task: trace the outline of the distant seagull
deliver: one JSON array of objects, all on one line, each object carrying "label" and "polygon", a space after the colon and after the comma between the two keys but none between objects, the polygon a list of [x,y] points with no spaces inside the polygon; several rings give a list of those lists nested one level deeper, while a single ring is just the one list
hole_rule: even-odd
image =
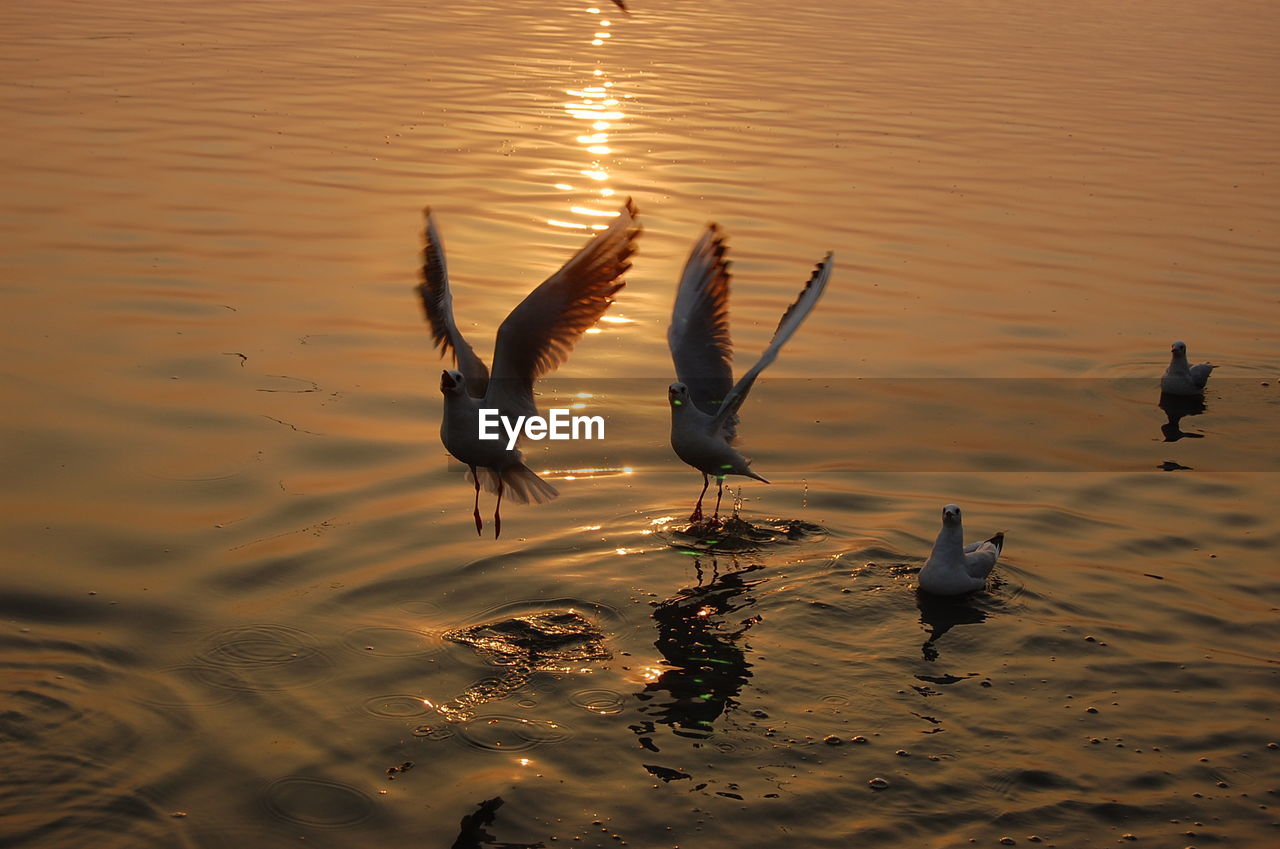
[{"label": "distant seagull", "polygon": [[1163,393],[1178,395],[1202,395],[1211,373],[1215,366],[1208,363],[1189,365],[1187,357],[1186,344],[1181,341],[1175,341],[1171,349],[1172,355],[1170,364],[1161,379],[1161,389]]},{"label": "distant seagull", "polygon": [[478,535],[483,527],[478,505],[480,488],[497,495],[494,518],[496,539],[501,531],[500,506],[505,491],[519,503],[549,501],[559,493],[525,465],[519,449],[506,450],[507,439],[479,440],[478,409],[497,409],[502,417],[538,415],[532,391],[533,381],[561,365],[583,333],[597,322],[624,284],[619,278],[631,267],[629,261],[641,230],[630,198],[609,227],[600,232],[563,267],[532,291],[504,320],[498,330],[494,350],[492,376],[455,324],[443,245],[430,209],[425,209],[423,281],[416,287],[434,340],[443,355],[450,351],[458,368],[443,371],[440,383],[445,405],[440,437],[446,449],[469,468],[476,492],[474,515]]},{"label": "distant seagull", "polygon": [[757,363],[734,385],[728,305],[730,275],[724,238],[717,225],[711,223],[695,245],[679,282],[668,338],[678,381],[668,387],[672,416],[671,444],[679,458],[703,473],[704,484],[690,521],[702,521],[702,504],[711,476],[715,476],[719,486],[714,517],[717,521],[725,475],[738,474],[769,483],[749,468],[749,461],[734,449],[739,410],[757,377],[774,359],[820,298],[830,277],[833,261],[831,252],[820,262],[794,302],[784,313],[771,341]]},{"label": "distant seagull", "polygon": [[918,576],[920,590],[937,595],[958,595],[982,589],[1002,550],[1004,538],[1003,531],[985,541],[964,545],[960,507],[948,504],[943,509],[943,524],[930,555]]}]

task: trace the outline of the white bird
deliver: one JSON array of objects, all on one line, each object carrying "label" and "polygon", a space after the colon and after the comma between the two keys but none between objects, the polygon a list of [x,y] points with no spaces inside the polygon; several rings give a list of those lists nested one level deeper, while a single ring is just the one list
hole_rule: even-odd
[{"label": "white bird", "polygon": [[1208,363],[1189,365],[1185,342],[1175,341],[1171,348],[1172,355],[1170,364],[1161,379],[1161,392],[1177,395],[1202,395],[1211,373],[1215,366]]},{"label": "white bird", "polygon": [[758,361],[734,384],[728,306],[730,276],[723,233],[711,223],[693,248],[679,282],[668,339],[678,381],[669,386],[669,401],[672,413],[671,444],[678,457],[703,473],[704,485],[689,521],[702,521],[702,501],[712,475],[719,485],[713,520],[717,520],[725,476],[733,473],[769,483],[749,468],[749,461],[734,449],[739,410],[757,377],[774,359],[820,298],[831,274],[834,259],[830,252],[816,267],[795,301],[785,311],[770,343]]},{"label": "white bird", "polygon": [[937,595],[958,595],[982,589],[1003,548],[1004,532],[999,533],[985,541],[964,545],[960,507],[953,504],[943,507],[943,523],[929,557],[918,575],[919,589]]},{"label": "white bird", "polygon": [[559,493],[524,464],[520,450],[506,448],[507,439],[483,440],[479,439],[479,409],[496,409],[507,418],[537,415],[532,382],[562,364],[580,337],[601,317],[624,282],[619,279],[631,266],[629,261],[641,230],[630,198],[609,227],[600,232],[565,265],[526,296],[499,326],[494,349],[492,375],[460,332],[455,321],[443,245],[430,209],[425,210],[422,281],[416,288],[440,355],[451,352],[458,369],[444,370],[440,381],[445,404],[440,437],[447,451],[469,467],[476,494],[474,516],[478,535],[483,527],[478,505],[480,488],[497,495],[494,518],[496,539],[501,531],[500,506],[505,491],[520,503],[549,501]]}]

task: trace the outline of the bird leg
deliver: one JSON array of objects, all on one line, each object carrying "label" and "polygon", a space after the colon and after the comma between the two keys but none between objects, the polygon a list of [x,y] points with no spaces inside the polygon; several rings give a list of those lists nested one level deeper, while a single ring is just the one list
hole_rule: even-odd
[{"label": "bird leg", "polygon": [[704,481],[704,485],[696,504],[694,510],[689,519],[691,523],[701,522],[703,518],[702,509],[702,502],[709,484],[709,480],[708,476],[704,471],[703,475]]},{"label": "bird leg", "polygon": [[472,465],[470,468],[473,478],[475,489],[475,504],[473,514],[476,526],[478,536],[482,534],[482,521],[478,505],[478,501],[480,492],[480,483],[477,472],[476,466]]},{"label": "bird leg", "polygon": [[495,540],[499,537],[501,529],[500,511],[500,507],[504,489],[504,482],[500,474],[498,474],[497,495],[497,500],[495,508],[494,520],[495,526]]},{"label": "bird leg", "polygon": [[719,519],[718,513],[723,492],[723,487],[725,476],[721,475],[722,476],[717,476],[718,486],[716,505],[713,515],[713,522],[718,523]]}]

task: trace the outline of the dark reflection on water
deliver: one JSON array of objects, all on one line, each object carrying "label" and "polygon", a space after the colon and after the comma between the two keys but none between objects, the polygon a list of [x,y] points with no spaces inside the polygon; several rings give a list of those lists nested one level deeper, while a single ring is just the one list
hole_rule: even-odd
[{"label": "dark reflection on water", "polygon": [[494,825],[497,811],[505,803],[500,796],[480,802],[475,812],[462,816],[459,833],[450,849],[483,849],[483,847],[494,847],[494,849],[542,849],[545,844],[541,842],[527,843],[498,842],[496,837],[485,829]]},{"label": "dark reflection on water", "polygon": [[1167,421],[1160,428],[1165,442],[1175,442],[1184,438],[1204,438],[1204,433],[1188,433],[1180,429],[1180,423],[1183,417],[1201,415],[1207,408],[1203,396],[1183,396],[1162,392],[1157,405],[1167,415]]},{"label": "dark reflection on water", "polygon": [[988,614],[981,604],[981,592],[959,597],[940,597],[917,590],[916,597],[920,615],[920,623],[930,630],[921,648],[924,658],[931,662],[938,659],[939,653],[936,644],[939,639],[957,625],[981,624],[988,618]]},{"label": "dark reflection on water", "polygon": [[[676,735],[705,739],[713,733],[715,721],[728,709],[736,705],[736,698],[752,674],[743,635],[761,619],[757,614],[738,618],[734,615],[755,604],[756,597],[746,594],[767,579],[747,580],[748,576],[764,567],[758,564],[720,574],[718,559],[710,559],[710,583],[701,583],[707,577],[702,559],[695,562],[700,583],[657,605],[652,614],[660,633],[655,643],[669,668],[635,697],[645,703],[640,712],[670,726]],[[652,722],[632,727],[641,735],[652,730]]]}]

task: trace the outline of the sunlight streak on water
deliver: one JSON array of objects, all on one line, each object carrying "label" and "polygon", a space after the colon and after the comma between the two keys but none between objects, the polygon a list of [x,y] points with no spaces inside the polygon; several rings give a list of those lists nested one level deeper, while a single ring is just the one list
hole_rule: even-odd
[{"label": "sunlight streak on water", "polygon": [[[577,135],[575,140],[581,151],[586,154],[586,167],[575,172],[598,185],[578,191],[572,183],[560,182],[554,186],[561,191],[585,192],[606,200],[617,192],[610,184],[612,163],[617,157],[616,136],[617,125],[628,117],[621,109],[619,97],[626,99],[630,95],[621,95],[600,62],[591,72],[590,84],[580,84],[562,91],[577,100],[563,103],[564,112],[573,119],[583,122],[595,132]],[[569,212],[580,218],[612,217],[619,213],[578,202],[569,206]],[[607,225],[589,221],[585,223],[573,219],[549,218],[545,222],[554,228],[602,230]],[[602,47],[612,36],[611,32],[596,30],[588,43],[594,47]],[[613,26],[610,20],[601,20],[596,23],[601,27]],[[586,10],[588,14],[597,15],[601,12],[594,7]]]}]

